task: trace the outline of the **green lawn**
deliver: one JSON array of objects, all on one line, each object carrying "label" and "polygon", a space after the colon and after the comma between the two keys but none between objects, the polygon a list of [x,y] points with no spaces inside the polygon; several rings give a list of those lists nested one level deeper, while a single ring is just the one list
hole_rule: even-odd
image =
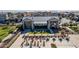
[{"label": "green lawn", "polygon": [[77,26],[70,26],[72,27],[68,27],[76,32],[78,32],[78,30],[79,30]]},{"label": "green lawn", "polygon": [[17,28],[14,26],[0,26],[0,41],[3,39],[7,36],[9,35],[7,34],[9,34],[15,30]]},{"label": "green lawn", "polygon": [[45,32],[27,32],[30,34],[49,34],[51,33]]}]

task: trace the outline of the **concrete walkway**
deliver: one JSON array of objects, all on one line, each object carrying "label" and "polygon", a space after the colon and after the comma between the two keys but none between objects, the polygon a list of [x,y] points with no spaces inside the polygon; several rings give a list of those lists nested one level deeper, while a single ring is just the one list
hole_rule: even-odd
[{"label": "concrete walkway", "polygon": [[[75,44],[72,44],[72,41],[67,42],[67,40],[63,39],[61,43],[57,37],[55,42],[54,43],[51,37],[50,40],[47,42],[45,42],[45,47],[43,47],[43,45],[42,43],[41,48],[47,48],[51,48],[51,43],[52,43],[56,44],[57,48],[77,48],[73,45]],[[29,46],[23,46],[23,48],[29,48]],[[31,46],[33,47],[31,48],[39,48],[37,47]]]},{"label": "concrete walkway", "polygon": [[75,47],[79,48],[79,34],[74,35],[73,33],[73,35],[69,35],[70,37],[70,39],[72,43]]},{"label": "concrete walkway", "polygon": [[[68,43],[64,38],[61,43],[57,37],[55,42],[54,43],[51,37],[50,40],[44,44],[47,46],[43,47],[41,45],[41,48],[51,48],[51,45],[49,44],[53,43],[56,44],[57,48],[74,48],[79,47],[79,35],[69,35],[70,39],[70,41]],[[21,34],[17,39],[10,47],[11,48],[21,48],[21,45],[24,41],[24,39],[22,38],[24,34]],[[28,46],[23,46],[23,48],[29,48],[29,46],[27,47]],[[37,47],[32,47],[35,48],[39,48]]]},{"label": "concrete walkway", "polygon": [[23,35],[22,33],[17,39],[10,47],[11,48],[21,48],[21,45],[23,41],[24,41],[22,37]]}]

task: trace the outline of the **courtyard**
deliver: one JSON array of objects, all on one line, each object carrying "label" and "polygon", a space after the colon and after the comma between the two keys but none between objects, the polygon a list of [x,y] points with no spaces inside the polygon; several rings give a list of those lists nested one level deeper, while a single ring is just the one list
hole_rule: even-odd
[{"label": "courtyard", "polygon": [[[79,35],[78,34],[74,35],[76,34],[71,34],[71,31],[70,31],[65,28],[64,28],[56,29],[58,28],[54,29],[56,28],[51,28],[52,30],[52,32],[48,31],[48,29],[46,28],[40,28],[42,29],[38,28],[35,28],[35,29],[31,31],[32,30],[26,29],[23,31],[24,32],[20,34],[20,35],[16,40],[10,47],[11,48],[78,48],[79,47],[78,42],[79,44],[79,38],[78,37]],[[73,35],[73,39],[72,37]],[[28,30],[30,31],[27,31]]]},{"label": "courtyard", "polygon": [[[79,35],[72,35],[74,34],[70,35],[69,35],[68,39],[69,38],[68,40],[67,37],[61,38],[62,37],[53,36],[49,37],[51,36],[25,36],[25,34],[21,34],[17,39],[10,47],[11,48],[78,48],[79,46],[78,42],[79,44],[79,38],[78,37]],[[53,43],[53,47],[52,45]],[[26,35],[27,35],[27,34],[26,33]],[[73,38],[74,38],[74,39],[73,40]],[[17,43],[18,43],[18,44],[17,45]]]}]

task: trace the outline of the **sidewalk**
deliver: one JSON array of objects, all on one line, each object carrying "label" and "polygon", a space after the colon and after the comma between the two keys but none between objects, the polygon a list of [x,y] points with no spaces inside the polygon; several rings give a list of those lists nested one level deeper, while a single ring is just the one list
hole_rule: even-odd
[{"label": "sidewalk", "polygon": [[17,39],[10,47],[11,48],[21,48],[21,43],[24,41],[22,37],[23,35],[22,33]]},{"label": "sidewalk", "polygon": [[74,35],[69,35],[70,37],[70,39],[74,46],[77,46],[75,47],[79,48],[79,34],[76,35],[72,34]]}]

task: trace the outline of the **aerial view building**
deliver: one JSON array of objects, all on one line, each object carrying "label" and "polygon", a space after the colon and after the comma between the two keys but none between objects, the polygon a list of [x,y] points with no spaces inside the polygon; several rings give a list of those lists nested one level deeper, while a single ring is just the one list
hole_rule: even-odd
[{"label": "aerial view building", "polygon": [[36,27],[41,27],[39,28],[43,27],[43,26],[48,28],[49,29],[53,27],[54,27],[58,28],[59,26],[59,24],[61,20],[60,21],[58,17],[53,17],[47,16],[49,17],[24,17],[22,23],[23,21],[23,28],[31,28],[32,30]]},{"label": "aerial view building", "polygon": [[4,10],[0,15],[0,21],[3,21],[1,22],[0,23],[0,48],[78,48],[79,46],[79,13],[78,15],[79,11],[41,11],[43,10],[39,11],[20,11],[16,10],[15,12],[9,11],[4,12]]}]

